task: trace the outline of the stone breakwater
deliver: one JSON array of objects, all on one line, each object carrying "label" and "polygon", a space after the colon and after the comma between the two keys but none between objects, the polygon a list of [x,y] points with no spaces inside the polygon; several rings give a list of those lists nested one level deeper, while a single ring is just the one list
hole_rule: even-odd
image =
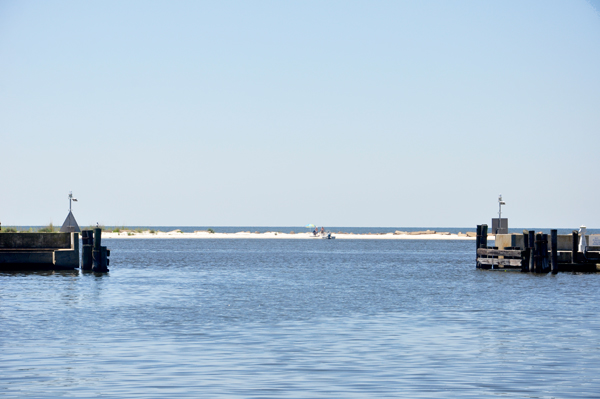
[{"label": "stone breakwater", "polygon": [[[221,233],[204,230],[189,233],[179,230],[175,230],[167,232],[157,231],[139,231],[123,230],[119,232],[103,232],[102,237],[108,239],[223,239],[321,239],[320,235],[315,236],[311,233],[307,232],[284,232],[276,231],[260,232],[242,231],[234,233]],[[384,233],[366,233],[362,234],[342,232],[344,231],[332,232],[336,239],[367,239],[371,240],[384,239],[390,240],[407,239],[452,240],[474,240],[477,234],[471,231],[454,234],[430,230],[424,231],[415,231],[411,232],[399,231]],[[489,239],[493,239],[492,235]]]}]

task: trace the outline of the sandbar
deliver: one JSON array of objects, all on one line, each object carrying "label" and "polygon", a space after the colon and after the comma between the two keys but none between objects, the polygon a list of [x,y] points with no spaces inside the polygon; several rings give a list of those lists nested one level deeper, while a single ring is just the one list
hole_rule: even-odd
[{"label": "sandbar", "polygon": [[[320,235],[315,236],[310,232],[291,233],[277,232],[258,232],[242,231],[234,233],[224,233],[204,231],[186,232],[179,230],[175,230],[167,232],[134,231],[102,232],[102,238],[109,239],[279,239],[312,240],[323,239]],[[348,240],[457,240],[475,240],[475,233],[471,232],[455,234],[444,232],[436,232],[427,231],[423,232],[400,232],[356,234],[354,233],[332,233],[335,239]],[[488,239],[494,239],[494,235],[490,235]]]}]

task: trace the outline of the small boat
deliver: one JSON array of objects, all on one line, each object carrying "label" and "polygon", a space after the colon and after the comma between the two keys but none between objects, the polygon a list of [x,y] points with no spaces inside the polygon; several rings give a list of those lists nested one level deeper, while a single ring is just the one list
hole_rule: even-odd
[{"label": "small boat", "polygon": [[335,239],[336,237],[330,232],[326,232],[323,234],[321,234],[321,238],[324,239]]}]

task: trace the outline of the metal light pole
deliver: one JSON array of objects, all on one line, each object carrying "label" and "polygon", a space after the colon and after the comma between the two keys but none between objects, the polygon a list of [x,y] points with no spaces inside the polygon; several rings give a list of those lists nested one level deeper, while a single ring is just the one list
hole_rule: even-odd
[{"label": "metal light pole", "polygon": [[73,197],[71,190],[69,193],[68,199],[69,197],[69,217],[68,215],[69,223],[69,228],[72,227],[71,224],[71,220],[72,216],[71,215],[72,201],[73,201],[77,202],[78,200],[77,199]]},{"label": "metal light pole", "polygon": [[77,199],[73,197],[71,190],[69,193],[68,199],[69,197],[69,212],[71,212],[71,202],[73,201],[77,202],[78,201]]},{"label": "metal light pole", "polygon": [[[501,206],[506,204],[504,200],[503,202],[502,195],[503,194],[500,194],[498,199],[499,207],[499,216],[498,231],[501,231],[501,210]],[[498,233],[497,231],[496,233]]]}]

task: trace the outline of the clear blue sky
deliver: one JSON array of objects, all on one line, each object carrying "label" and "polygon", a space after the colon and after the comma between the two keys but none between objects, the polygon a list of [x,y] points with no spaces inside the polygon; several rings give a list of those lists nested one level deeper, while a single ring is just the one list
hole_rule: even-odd
[{"label": "clear blue sky", "polygon": [[497,195],[502,193],[507,203],[503,213],[514,227],[600,227],[600,0],[480,1],[32,1],[0,1],[0,222],[4,225],[61,224],[67,214],[69,189],[79,200],[73,211],[80,225],[276,225],[473,227],[497,215]]}]

